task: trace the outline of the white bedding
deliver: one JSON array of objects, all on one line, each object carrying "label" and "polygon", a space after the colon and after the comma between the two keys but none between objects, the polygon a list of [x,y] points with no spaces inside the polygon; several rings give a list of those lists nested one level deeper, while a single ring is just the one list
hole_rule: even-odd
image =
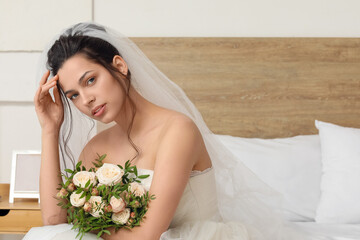
[{"label": "white bedding", "polygon": [[313,240],[359,240],[360,238],[360,224],[327,224],[312,222],[293,222],[302,230],[308,232],[314,235]]},{"label": "white bedding", "polygon": [[[283,206],[284,219],[297,228],[310,234],[310,240],[360,240],[360,221],[353,224],[344,222],[339,223],[335,222],[330,223],[316,222],[316,211],[318,207],[321,193],[320,188],[321,178],[323,173],[322,164],[323,153],[321,152],[319,135],[296,136],[290,138],[268,139],[245,138],[229,136],[219,135],[219,138],[237,158],[274,189],[283,195]],[[348,209],[354,209],[354,204],[344,204],[336,207],[337,212]],[[355,147],[355,151],[358,155],[359,148]],[[358,156],[355,161],[358,165]],[[346,167],[358,169],[353,166]],[[339,181],[332,183],[338,185]],[[263,202],[267,202],[265,198]],[[360,199],[355,204],[356,206]]]}]

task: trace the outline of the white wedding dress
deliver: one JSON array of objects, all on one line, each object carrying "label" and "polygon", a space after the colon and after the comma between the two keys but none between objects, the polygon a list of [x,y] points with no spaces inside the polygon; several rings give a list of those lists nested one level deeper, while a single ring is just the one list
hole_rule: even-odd
[{"label": "white wedding dress", "polygon": [[[162,234],[160,240],[182,239],[187,240],[250,240],[261,234],[256,228],[241,222],[223,222],[218,211],[218,204],[216,195],[214,169],[210,168],[203,171],[192,171],[191,175],[178,206],[172,221],[168,230]],[[68,224],[60,224],[60,225],[37,227],[31,229],[22,240],[65,240],[76,239],[77,231],[71,229],[72,225]],[[142,169],[138,169],[139,174],[150,174],[148,178],[142,180],[142,183],[148,191],[151,185],[153,174],[153,170]],[[96,235],[88,233],[82,239],[89,240],[97,239]],[[295,234],[292,230],[290,234]]]}]

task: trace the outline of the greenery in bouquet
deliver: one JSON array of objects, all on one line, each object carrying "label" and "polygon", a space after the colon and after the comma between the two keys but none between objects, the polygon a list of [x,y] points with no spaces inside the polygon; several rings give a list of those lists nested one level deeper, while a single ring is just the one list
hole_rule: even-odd
[{"label": "greenery in bouquet", "polygon": [[97,237],[100,237],[103,233],[110,234],[109,228],[113,227],[116,231],[122,228],[130,229],[136,226],[139,226],[148,209],[150,200],[155,199],[154,195],[150,195],[141,184],[141,180],[150,176],[148,175],[139,175],[136,166],[132,166],[129,160],[124,166],[106,163],[102,163],[107,154],[100,156],[98,153],[98,159],[95,159],[94,166],[87,171],[80,160],[74,170],[69,169],[65,169],[69,176],[62,174],[65,180],[61,185],[57,197],[59,201],[58,205],[67,211],[67,217],[68,223],[74,224],[72,229],[78,229],[78,236],[81,240],[86,232],[98,232]]}]

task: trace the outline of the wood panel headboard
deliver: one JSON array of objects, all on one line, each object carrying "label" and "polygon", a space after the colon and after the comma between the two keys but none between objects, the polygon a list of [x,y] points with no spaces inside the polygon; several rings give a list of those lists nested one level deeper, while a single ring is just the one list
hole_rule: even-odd
[{"label": "wood panel headboard", "polygon": [[171,79],[183,88],[186,93],[199,109],[211,130],[215,133],[246,137],[274,138],[317,133],[314,123],[315,119],[331,122],[345,126],[360,127],[360,39],[350,38],[134,38],[132,39],[157,66]]}]

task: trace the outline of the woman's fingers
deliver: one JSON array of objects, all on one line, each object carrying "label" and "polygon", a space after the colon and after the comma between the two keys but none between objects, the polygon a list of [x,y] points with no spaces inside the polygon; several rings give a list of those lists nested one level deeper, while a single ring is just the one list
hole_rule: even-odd
[{"label": "woman's fingers", "polygon": [[49,90],[56,85],[56,82],[52,82],[52,83],[47,84],[40,87],[41,89],[40,95],[39,96],[39,100],[43,99],[45,96],[49,94]]},{"label": "woman's fingers", "polygon": [[55,101],[55,103],[59,104],[63,104],[62,103],[58,87],[57,86],[56,84],[54,87],[54,92],[53,90]]},{"label": "woman's fingers", "polygon": [[39,96],[41,91],[41,87],[39,87],[36,92],[36,93],[34,97],[34,102],[35,106],[38,106],[39,102]]},{"label": "woman's fingers", "polygon": [[34,97],[34,104],[35,102],[36,106],[39,106],[43,100],[50,97],[49,94],[49,90],[54,87],[54,92],[53,90],[55,101],[55,103],[62,103],[61,100],[60,94],[58,89],[56,86],[58,78],[59,79],[58,75],[56,75],[52,78],[49,80],[47,80],[50,74],[50,71],[47,71],[43,76],[40,81],[39,87]]},{"label": "woman's fingers", "polygon": [[49,74],[50,76],[50,71],[48,70],[42,77],[39,83],[40,86],[47,84],[49,84],[53,82],[58,80],[59,79],[58,75],[56,75],[49,80],[48,81]]},{"label": "woman's fingers", "polygon": [[48,81],[45,83],[44,84],[44,79],[46,80],[47,77],[49,73],[48,71],[45,75],[44,73],[43,79],[41,79],[41,82],[40,87],[42,90],[40,94],[40,97],[44,97],[43,96],[48,94],[49,89],[55,86],[56,86],[57,80],[59,79],[58,75],[56,75]]},{"label": "woman's fingers", "polygon": [[50,74],[50,71],[49,70],[45,72],[41,79],[39,83],[40,86],[46,83],[47,80]]}]

